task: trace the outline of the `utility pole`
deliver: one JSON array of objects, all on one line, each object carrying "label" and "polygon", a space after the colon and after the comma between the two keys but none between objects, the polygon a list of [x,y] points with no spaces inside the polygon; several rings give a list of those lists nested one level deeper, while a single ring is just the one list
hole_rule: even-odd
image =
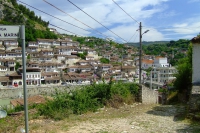
[{"label": "utility pole", "polygon": [[141,71],[142,59],[142,24],[140,21],[139,30],[139,40],[140,44],[139,57],[139,84],[141,84],[141,77],[142,69]]},{"label": "utility pole", "polygon": [[139,57],[139,84],[143,83],[141,82],[141,78],[142,68],[141,70],[142,66],[141,68],[142,62],[142,35],[148,32],[150,30],[146,30],[143,34],[142,31],[142,24],[140,21],[139,30],[139,40],[140,44]]}]

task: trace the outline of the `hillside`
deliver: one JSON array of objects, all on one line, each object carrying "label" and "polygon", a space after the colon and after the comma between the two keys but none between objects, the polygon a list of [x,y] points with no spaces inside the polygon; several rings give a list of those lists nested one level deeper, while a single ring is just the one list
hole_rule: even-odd
[{"label": "hillside", "polygon": [[[170,42],[168,41],[150,41],[146,42],[148,41],[144,41],[143,40],[142,45],[146,45],[157,44],[166,44]],[[132,42],[126,44],[128,45],[138,47],[139,47],[139,42],[135,43],[130,43]]]}]

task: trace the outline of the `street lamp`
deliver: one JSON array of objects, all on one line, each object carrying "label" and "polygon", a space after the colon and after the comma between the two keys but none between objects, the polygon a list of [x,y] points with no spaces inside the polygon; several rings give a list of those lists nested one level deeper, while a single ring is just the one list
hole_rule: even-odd
[{"label": "street lamp", "polygon": [[139,38],[140,42],[140,48],[139,52],[140,50],[139,55],[139,84],[141,84],[141,77],[142,69],[141,71],[142,59],[142,35],[148,32],[150,30],[146,30],[143,34],[142,31],[141,21],[140,24],[139,28],[140,34]]}]

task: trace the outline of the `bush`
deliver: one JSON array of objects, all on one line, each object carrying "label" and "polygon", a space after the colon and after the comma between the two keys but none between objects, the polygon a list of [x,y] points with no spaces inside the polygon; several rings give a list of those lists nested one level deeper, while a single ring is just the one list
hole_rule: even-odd
[{"label": "bush", "polygon": [[40,115],[44,115],[48,118],[52,118],[56,120],[60,120],[65,118],[69,116],[71,114],[81,114],[90,111],[94,112],[95,111],[99,108],[105,106],[103,105],[108,105],[112,107],[117,107],[123,103],[131,103],[135,101],[135,95],[137,95],[139,87],[135,84],[131,83],[120,83],[112,84],[114,83],[106,84],[102,83],[104,84],[94,84],[89,86],[85,86],[84,88],[71,91],[70,93],[66,92],[62,93],[57,92],[55,96],[54,95],[54,100],[49,100],[44,104],[37,106],[38,112]]}]

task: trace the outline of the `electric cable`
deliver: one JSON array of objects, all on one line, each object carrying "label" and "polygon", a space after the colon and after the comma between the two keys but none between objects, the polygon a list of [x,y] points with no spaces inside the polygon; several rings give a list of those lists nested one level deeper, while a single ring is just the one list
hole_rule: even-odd
[{"label": "electric cable", "polygon": [[115,0],[111,0],[123,11],[136,22],[139,24],[139,22],[127,13],[123,8],[119,6],[119,4],[114,1]]},{"label": "electric cable", "polygon": [[[108,30],[117,36],[124,41],[127,42],[127,41],[118,35],[108,28],[94,18],[90,15],[84,11],[79,7],[75,4],[69,0],[68,0],[69,2],[83,12],[95,21]],[[46,0],[44,0],[44,1],[45,1]]]},{"label": "electric cable", "polygon": [[108,36],[105,35],[99,31],[86,24],[75,18],[69,14],[65,12],[57,7],[50,3],[45,0],[42,0],[45,2],[58,10],[64,13],[65,14],[66,14],[77,21],[86,26],[92,29],[102,35],[107,38]]}]

